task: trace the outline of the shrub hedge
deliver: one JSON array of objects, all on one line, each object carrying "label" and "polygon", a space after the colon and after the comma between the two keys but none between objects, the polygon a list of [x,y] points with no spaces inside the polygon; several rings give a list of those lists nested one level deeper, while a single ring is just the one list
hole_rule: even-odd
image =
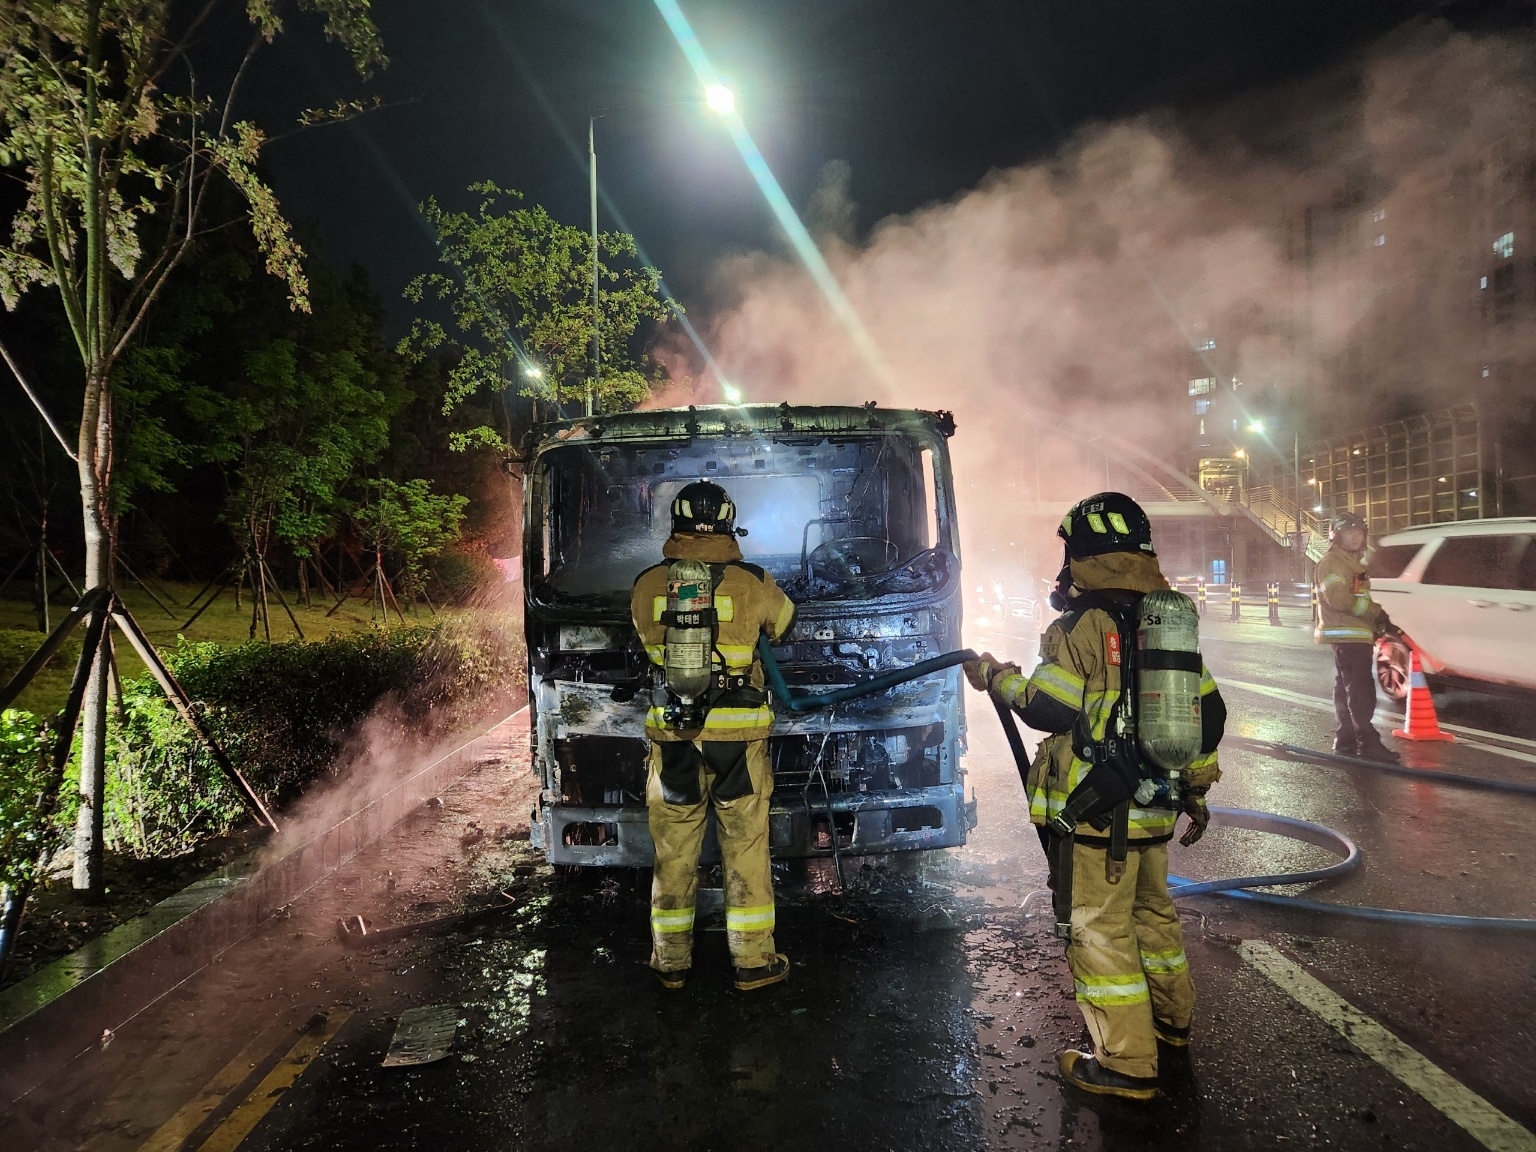
[{"label": "shrub hedge", "polygon": [[[386,710],[405,738],[440,734],[507,706],[523,691],[525,671],[520,628],[513,617],[476,613],[432,625],[272,645],[255,642],[230,647],[182,640],[166,661],[234,762],[268,804],[281,807],[331,771],[349,735],[368,716]],[[142,857],[177,855],[244,822],[244,810],[236,793],[148,675],[124,682],[122,708],[111,710],[106,824],[108,848]],[[0,723],[0,883],[16,883],[46,832],[37,819],[35,799],[40,787],[39,720],[29,713],[6,712]],[[74,820],[77,767],[73,762],[53,825],[61,844]]]}]

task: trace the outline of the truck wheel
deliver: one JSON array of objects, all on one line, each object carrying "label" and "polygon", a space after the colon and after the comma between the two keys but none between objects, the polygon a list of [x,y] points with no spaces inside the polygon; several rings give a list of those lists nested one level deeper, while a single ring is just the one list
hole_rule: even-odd
[{"label": "truck wheel", "polygon": [[1407,697],[1409,679],[1410,657],[1409,648],[1397,637],[1382,637],[1377,640],[1375,648],[1375,664],[1377,681],[1383,693],[1394,701],[1402,701]]}]

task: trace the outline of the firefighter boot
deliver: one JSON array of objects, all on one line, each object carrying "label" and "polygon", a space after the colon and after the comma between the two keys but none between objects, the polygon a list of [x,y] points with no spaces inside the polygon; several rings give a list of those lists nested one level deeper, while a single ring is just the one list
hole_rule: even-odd
[{"label": "firefighter boot", "polygon": [[784,981],[788,977],[790,966],[787,956],[781,953],[775,953],[767,964],[755,967],[734,967],[734,982],[737,990],[746,991],[764,987]]},{"label": "firefighter boot", "polygon": [[1387,747],[1373,730],[1370,735],[1360,739],[1358,750],[1355,754],[1358,758],[1392,764],[1401,763],[1401,757],[1395,752]]},{"label": "firefighter boot", "polygon": [[679,970],[667,971],[653,969],[662,987],[671,990],[676,990],[684,987],[691,968],[684,968]]},{"label": "firefighter boot", "polygon": [[1105,1068],[1091,1055],[1085,1052],[1070,1050],[1061,1054],[1058,1061],[1061,1073],[1069,1084],[1091,1093],[1142,1101],[1154,1099],[1158,1091],[1156,1078],[1131,1077]]}]

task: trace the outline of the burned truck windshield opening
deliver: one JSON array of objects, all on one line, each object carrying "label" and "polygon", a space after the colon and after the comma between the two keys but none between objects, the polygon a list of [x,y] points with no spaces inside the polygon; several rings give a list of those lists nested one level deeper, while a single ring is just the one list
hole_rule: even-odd
[{"label": "burned truck windshield opening", "polygon": [[544,454],[536,513],[542,520],[534,542],[542,554],[536,568],[543,591],[554,598],[590,601],[626,597],[638,572],[658,561],[671,524],[670,504],[681,487],[699,478],[717,482],[727,490],[738,509],[737,525],[749,531],[738,541],[746,559],[767,569],[797,602],[856,599],[927,591],[943,586],[957,567],[948,535],[949,515],[939,516],[936,501],[943,498],[931,447],[908,435],[889,434],[868,436],[747,437],[653,444],[569,445]]}]

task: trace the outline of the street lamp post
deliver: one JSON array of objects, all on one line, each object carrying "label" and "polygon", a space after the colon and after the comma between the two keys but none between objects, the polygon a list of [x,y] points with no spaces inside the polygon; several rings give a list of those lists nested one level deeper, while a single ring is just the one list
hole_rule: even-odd
[{"label": "street lamp post", "polygon": [[[1294,531],[1291,535],[1291,552],[1297,557],[1299,570],[1304,570],[1305,562],[1305,549],[1303,543],[1304,530],[1302,515],[1302,480],[1299,468],[1299,428],[1293,428],[1293,457],[1292,461],[1295,501]],[[1252,420],[1247,427],[1249,432],[1265,438],[1270,447],[1283,463],[1283,456],[1265,436],[1266,426],[1264,420]]]},{"label": "street lamp post", "polygon": [[[585,390],[585,414],[590,417],[594,414],[596,398],[595,394],[601,371],[601,325],[597,163],[595,147],[595,122],[599,115],[589,114],[588,154],[590,227],[592,248],[591,289],[593,312],[592,374]],[[715,83],[706,87],[703,103],[716,114],[727,115],[735,111],[735,96],[733,91],[723,84]],[[741,393],[728,383],[723,385],[728,400],[732,403],[740,403]],[[682,101],[681,104],[697,104],[699,101]]]},{"label": "street lamp post", "polygon": [[600,374],[601,353],[600,348],[601,317],[599,291],[599,244],[598,221],[597,168],[595,148],[595,116],[589,118],[589,192],[592,250],[592,281],[591,286],[593,309],[593,356],[592,375],[587,385],[585,397],[585,414],[589,417],[594,414],[595,391]]}]

